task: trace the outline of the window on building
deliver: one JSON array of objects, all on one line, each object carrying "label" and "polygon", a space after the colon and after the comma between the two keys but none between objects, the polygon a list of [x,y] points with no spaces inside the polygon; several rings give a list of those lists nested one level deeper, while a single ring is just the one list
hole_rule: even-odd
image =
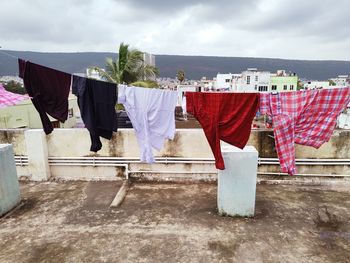
[{"label": "window on building", "polygon": [[247,76],[247,84],[250,84],[250,76]]},{"label": "window on building", "polygon": [[258,76],[255,76],[255,81],[258,82]]},{"label": "window on building", "polygon": [[287,85],[284,85],[284,90],[287,90]]},{"label": "window on building", "polygon": [[271,89],[273,90],[277,90],[277,85],[272,85]]},{"label": "window on building", "polygon": [[257,90],[257,85],[255,85],[255,90]]},{"label": "window on building", "polygon": [[230,79],[225,79],[225,82],[228,83],[230,82]]},{"label": "window on building", "polygon": [[268,91],[268,86],[259,86],[258,90],[263,92],[264,91]]},{"label": "window on building", "polygon": [[290,85],[290,90],[294,90],[294,85]]}]

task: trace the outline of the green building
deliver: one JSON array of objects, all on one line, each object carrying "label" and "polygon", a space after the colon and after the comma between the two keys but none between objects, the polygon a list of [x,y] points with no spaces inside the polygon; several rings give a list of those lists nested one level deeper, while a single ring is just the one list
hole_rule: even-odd
[{"label": "green building", "polygon": [[[20,102],[19,104],[0,109],[0,129],[23,128],[42,128],[42,124],[38,113],[32,103],[30,99]],[[56,128],[70,128],[75,127],[76,123],[76,118],[75,114],[79,112],[77,104],[77,99],[73,96],[69,98],[69,105],[68,118],[65,123],[61,123],[48,115],[55,129]]]},{"label": "green building", "polygon": [[297,90],[298,80],[298,76],[295,74],[288,75],[284,74],[278,74],[278,73],[275,75],[271,75],[270,80],[269,90],[271,91],[275,91],[279,92],[284,91],[295,91]]}]

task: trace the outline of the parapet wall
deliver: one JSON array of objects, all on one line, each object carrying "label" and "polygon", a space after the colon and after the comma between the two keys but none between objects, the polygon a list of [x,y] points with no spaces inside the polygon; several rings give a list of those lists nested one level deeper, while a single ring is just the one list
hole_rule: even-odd
[{"label": "parapet wall", "polygon": [[[46,140],[44,144],[33,144],[40,148],[47,144],[47,151],[50,173],[52,177],[71,179],[97,179],[114,180],[119,177],[123,176],[123,171],[128,170],[131,176],[139,177],[158,176],[162,177],[171,176],[182,178],[191,177],[215,178],[216,170],[213,161],[213,156],[202,129],[177,129],[174,141],[166,141],[162,151],[154,151],[158,162],[152,165],[139,162],[139,148],[133,129],[121,129],[115,133],[110,141],[102,139],[103,147],[95,156],[89,151],[90,145],[90,137],[86,129],[55,129],[53,133],[42,137]],[[300,174],[350,175],[349,163],[350,159],[350,130],[335,130],[331,140],[318,149],[305,146],[296,145],[296,158],[301,160],[298,169]],[[259,173],[280,173],[279,168],[272,130],[253,130],[250,137],[248,144],[253,146],[259,151]],[[14,130],[0,130],[0,143],[12,143],[16,156],[28,156],[28,145],[34,145],[27,140],[32,140],[30,136],[25,136],[26,129],[16,129]],[[45,178],[36,178],[31,171],[30,160],[28,164],[17,164],[18,176],[28,176],[34,180],[45,180]],[[112,165],[115,160],[121,165],[117,167]],[[79,164],[78,160],[84,159],[85,165]],[[77,159],[75,164],[70,164],[72,159]],[[31,154],[36,152],[30,149]]]}]

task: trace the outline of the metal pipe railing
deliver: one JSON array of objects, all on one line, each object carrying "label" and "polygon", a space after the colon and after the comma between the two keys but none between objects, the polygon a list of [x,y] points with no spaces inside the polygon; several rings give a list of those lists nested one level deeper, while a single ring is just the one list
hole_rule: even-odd
[{"label": "metal pipe railing", "polygon": [[[350,177],[350,174],[295,174],[293,176],[313,177]],[[261,175],[276,175],[285,176],[289,175],[287,173],[277,172],[259,172],[256,174]]]},{"label": "metal pipe railing", "polygon": [[[142,163],[138,157],[112,157],[90,156],[88,157],[48,157],[49,165],[56,166],[73,166],[112,167],[124,167],[126,176],[128,179],[130,173],[147,173],[166,174],[164,173],[173,174],[216,174],[217,170],[211,171],[177,171],[155,170],[147,170],[129,171],[129,164]],[[195,158],[173,157],[155,157],[156,164],[210,164],[214,164],[215,162],[214,158]],[[296,164],[309,166],[326,165],[334,166],[338,165],[346,166],[350,166],[350,159],[296,159]],[[258,158],[258,165],[279,165],[278,158]],[[296,174],[299,176],[308,176],[331,177],[350,177],[350,175],[322,174]],[[16,164],[20,166],[28,165],[28,157],[24,156],[15,156]],[[286,173],[274,172],[258,172],[258,174],[265,175],[287,175]]]}]

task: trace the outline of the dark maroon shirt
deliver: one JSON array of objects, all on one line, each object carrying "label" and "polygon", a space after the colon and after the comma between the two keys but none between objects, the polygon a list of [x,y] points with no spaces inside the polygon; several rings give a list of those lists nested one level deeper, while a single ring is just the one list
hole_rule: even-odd
[{"label": "dark maroon shirt", "polygon": [[68,116],[68,99],[71,82],[71,74],[63,72],[20,59],[18,60],[19,66],[19,76],[23,78],[25,88],[40,116],[45,133],[48,134],[53,131],[53,127],[47,115],[48,114],[62,123],[66,121]]}]

